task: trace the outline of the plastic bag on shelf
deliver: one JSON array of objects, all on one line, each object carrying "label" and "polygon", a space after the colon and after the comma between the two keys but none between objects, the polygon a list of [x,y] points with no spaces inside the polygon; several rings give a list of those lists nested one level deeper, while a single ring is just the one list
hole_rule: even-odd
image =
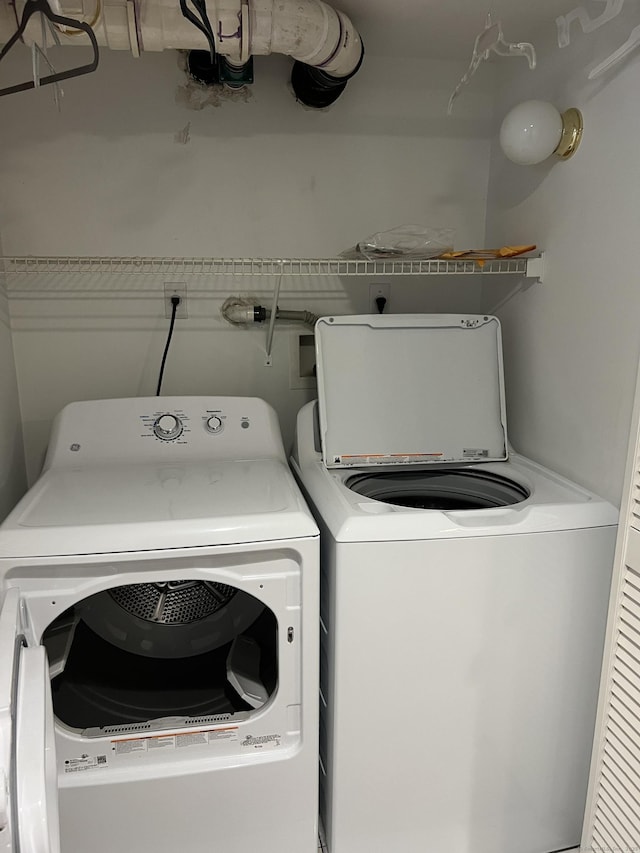
[{"label": "plastic bag on shelf", "polygon": [[388,258],[393,259],[415,259],[419,260],[434,258],[446,251],[452,251],[455,233],[454,229],[446,228],[436,228],[416,224],[398,226],[390,230],[376,233],[364,240],[359,242],[357,246],[342,253],[341,256],[348,259],[360,259],[375,260]]}]

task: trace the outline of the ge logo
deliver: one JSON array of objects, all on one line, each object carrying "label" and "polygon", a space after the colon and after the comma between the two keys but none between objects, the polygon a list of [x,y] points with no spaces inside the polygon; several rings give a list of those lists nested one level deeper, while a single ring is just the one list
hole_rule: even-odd
[{"label": "ge logo", "polygon": [[74,443],[70,446],[70,451],[76,452],[80,450],[80,444]]}]

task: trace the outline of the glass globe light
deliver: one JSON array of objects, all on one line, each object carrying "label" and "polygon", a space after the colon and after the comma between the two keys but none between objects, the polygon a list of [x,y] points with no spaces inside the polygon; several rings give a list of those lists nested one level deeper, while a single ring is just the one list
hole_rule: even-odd
[{"label": "glass globe light", "polygon": [[530,100],[517,105],[505,116],[500,131],[500,144],[505,155],[517,165],[533,165],[542,162],[554,153],[562,159],[567,159],[573,155],[581,140],[583,125],[580,111],[572,107],[562,114],[550,103],[537,100]]}]

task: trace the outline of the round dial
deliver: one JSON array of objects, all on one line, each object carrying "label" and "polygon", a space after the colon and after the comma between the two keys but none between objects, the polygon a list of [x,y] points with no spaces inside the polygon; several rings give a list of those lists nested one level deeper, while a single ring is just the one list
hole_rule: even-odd
[{"label": "round dial", "polygon": [[166,413],[159,416],[154,423],[153,428],[154,434],[159,438],[167,441],[175,439],[179,437],[183,430],[183,425],[180,419],[174,415]]},{"label": "round dial", "polygon": [[205,427],[209,432],[214,433],[219,432],[222,428],[223,424],[222,419],[218,416],[211,416],[206,419],[205,423]]}]

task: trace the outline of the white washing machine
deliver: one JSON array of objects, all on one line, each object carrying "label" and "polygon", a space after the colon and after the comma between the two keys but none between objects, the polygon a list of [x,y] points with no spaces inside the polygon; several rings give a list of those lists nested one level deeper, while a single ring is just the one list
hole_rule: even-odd
[{"label": "white washing machine", "polygon": [[66,407],[55,422],[43,474],[0,528],[0,577],[2,600],[0,623],[0,850],[15,853],[202,853],[216,849],[231,853],[315,853],[317,842],[318,531],[287,466],[275,413],[262,400],[243,398],[173,397],[76,403]]},{"label": "white washing machine", "polygon": [[617,518],[614,506],[521,456],[508,454],[499,321],[488,316],[392,315],[322,318],[316,327],[319,400],[299,412],[293,465],[321,528],[321,809],[330,853],[547,853],[579,845],[587,782]]}]

